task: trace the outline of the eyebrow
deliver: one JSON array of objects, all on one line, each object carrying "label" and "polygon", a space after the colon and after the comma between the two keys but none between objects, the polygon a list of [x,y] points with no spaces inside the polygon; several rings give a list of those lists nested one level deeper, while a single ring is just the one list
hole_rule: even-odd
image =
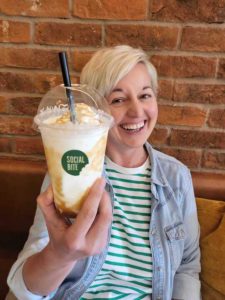
[{"label": "eyebrow", "polygon": [[[119,88],[115,88],[112,90],[112,94],[114,92],[123,92],[123,89]],[[151,89],[153,88],[150,86],[144,86],[142,90]]]},{"label": "eyebrow", "polygon": [[152,87],[150,86],[146,86],[142,88],[144,89],[142,90],[148,89],[152,89]]},{"label": "eyebrow", "polygon": [[112,90],[112,94],[114,92],[120,92],[124,91],[120,88],[115,88]]}]

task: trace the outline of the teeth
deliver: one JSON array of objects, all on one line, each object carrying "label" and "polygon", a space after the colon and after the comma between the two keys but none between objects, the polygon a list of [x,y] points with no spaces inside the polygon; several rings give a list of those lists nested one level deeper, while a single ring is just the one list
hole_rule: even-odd
[{"label": "teeth", "polygon": [[122,128],[130,130],[133,130],[142,128],[144,126],[144,122],[139,122],[141,123],[133,124],[126,124],[122,125]]}]

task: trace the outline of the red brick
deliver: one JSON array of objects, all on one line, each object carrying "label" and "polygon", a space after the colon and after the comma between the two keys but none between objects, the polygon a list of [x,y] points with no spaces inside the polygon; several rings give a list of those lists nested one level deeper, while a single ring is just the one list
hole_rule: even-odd
[{"label": "red brick", "polygon": [[[57,74],[58,75],[50,74],[46,74],[42,73],[44,74],[35,74],[34,78],[35,88],[36,91],[39,91],[39,93],[45,93],[51,89],[52,88],[58,85],[63,83],[63,81],[62,76]],[[76,83],[78,82],[78,78],[75,75],[71,74],[71,81],[72,83]]]},{"label": "red brick", "polygon": [[202,166],[206,168],[219,169],[225,169],[225,153],[223,152],[219,152],[205,151],[204,156],[203,154]]},{"label": "red brick", "polygon": [[28,23],[16,21],[0,20],[0,42],[22,43],[29,43],[31,39],[30,34],[30,24]]},{"label": "red brick", "polygon": [[218,104],[225,104],[225,85],[215,84],[217,85],[211,84],[203,84],[185,83],[181,83],[177,82],[175,83],[174,92],[174,101],[181,102],[201,103]]},{"label": "red brick", "polygon": [[192,150],[182,149],[166,148],[162,148],[161,151],[176,158],[180,161],[182,162],[190,168],[196,168],[200,166],[200,164],[202,152],[201,150]]},{"label": "red brick", "polygon": [[146,50],[151,50],[156,49],[163,50],[161,49],[168,50],[172,50],[176,48],[177,39],[178,37],[178,33],[179,29],[177,27],[173,26],[139,25],[121,25],[116,24],[112,25],[106,25],[106,45],[111,46],[121,44],[128,44],[135,47],[140,47]]},{"label": "red brick", "polygon": [[33,74],[32,78],[32,82],[33,86],[31,84],[31,89],[33,89],[34,90],[30,92],[41,93],[45,93],[49,91],[52,88],[62,83],[63,81],[61,75],[51,74],[42,74],[36,73],[38,74]]},{"label": "red brick", "polygon": [[212,58],[192,56],[181,56],[153,55],[151,58],[152,63],[154,64],[160,76],[177,77],[179,78],[182,77],[190,78],[195,77],[215,77],[216,67],[216,59]]},{"label": "red brick", "polygon": [[[38,73],[33,75],[34,92],[41,93],[45,93],[51,89],[52,88],[58,85],[63,83],[63,80],[61,74],[47,74],[43,73],[39,74]],[[72,74],[71,75],[71,82],[73,83],[77,83],[78,81],[77,77]]]},{"label": "red brick", "polygon": [[54,5],[52,1],[53,0],[43,0],[21,1],[17,1],[15,5],[15,1],[11,0],[1,0],[0,5],[0,9],[1,13],[8,15],[28,16],[43,17],[68,17],[69,15],[69,11],[68,0],[54,0]]},{"label": "red brick", "polygon": [[86,63],[89,61],[92,56],[94,52],[95,51],[85,51],[75,50],[73,54],[73,67],[75,71],[80,72],[82,72],[81,71]]},{"label": "red brick", "polygon": [[5,137],[0,137],[0,152],[9,152],[9,154],[12,150],[11,142],[11,138]]},{"label": "red brick", "polygon": [[225,129],[225,109],[223,108],[219,109],[219,108],[217,109],[211,109],[209,114],[207,123],[209,127]]},{"label": "red brick", "polygon": [[9,72],[0,72],[0,85],[1,91],[8,92],[15,92],[38,93],[45,93],[51,88],[57,85],[62,83],[62,79],[61,75],[57,74],[57,75],[53,74],[43,73],[34,73],[30,71],[30,72],[23,73]]},{"label": "red brick", "polygon": [[203,148],[208,147],[206,148],[224,149],[225,147],[225,133],[223,132],[204,131],[190,130],[185,130],[173,129],[172,128],[171,133],[170,145],[177,146],[183,146],[199,148]]},{"label": "red brick", "polygon": [[148,0],[138,0],[140,1],[132,0],[100,0],[102,1],[94,0],[75,0],[74,3],[74,16],[77,16],[81,18],[92,19],[102,19],[125,20],[145,20],[148,12]]},{"label": "red brick", "polygon": [[206,110],[198,108],[199,107],[178,106],[172,105],[174,106],[168,105],[160,105],[159,108],[159,112],[158,123],[162,125],[175,125],[182,126],[199,127],[203,126],[205,124],[206,116]]},{"label": "red brick", "polygon": [[21,154],[37,154],[42,155],[44,154],[44,150],[41,138],[39,137],[33,137],[19,138],[20,137],[16,138],[15,139],[14,153]]},{"label": "red brick", "polygon": [[181,49],[184,50],[200,51],[209,52],[213,51],[216,52],[224,52],[225,50],[225,29],[223,28],[204,28],[188,27],[188,26],[183,29],[183,31],[181,43]]},{"label": "red brick", "polygon": [[0,66],[7,67],[13,67],[33,69],[33,68],[38,69],[40,69],[55,70],[59,68],[59,64],[58,53],[59,51],[28,48],[12,48],[6,47],[8,48],[0,48]]},{"label": "red brick", "polygon": [[216,22],[221,23],[219,22],[223,23],[225,19],[225,4],[224,0],[198,0],[198,14],[201,20],[202,20],[208,23]]},{"label": "red brick", "polygon": [[39,104],[41,100],[41,97],[35,97],[29,96],[31,97],[14,97],[9,99],[9,114],[26,115],[34,116],[37,112],[37,109]]},{"label": "red brick", "polygon": [[8,99],[6,97],[2,96],[0,96],[0,113],[7,113],[8,111]]},{"label": "red brick", "polygon": [[159,145],[167,144],[169,136],[169,132],[168,129],[164,128],[159,128],[158,126],[156,127],[155,127],[151,135],[148,140],[151,144],[156,145],[156,146]]},{"label": "red brick", "polygon": [[224,1],[212,0],[185,1],[173,0],[167,1],[169,0],[152,0],[152,20],[169,21],[183,22],[198,21],[203,21],[208,23],[217,22],[224,22],[225,16],[225,6]]},{"label": "red brick", "polygon": [[225,79],[225,57],[223,60],[222,57],[219,61],[219,65],[217,77],[220,78],[221,78]]},{"label": "red brick", "polygon": [[10,91],[14,91],[18,92],[19,91],[32,92],[34,91],[32,80],[32,75],[28,76],[30,75],[19,73],[1,72],[0,75],[0,85],[1,91],[7,92]]},{"label": "red brick", "polygon": [[95,46],[101,46],[101,26],[96,24],[72,23],[53,23],[42,22],[44,23],[39,22],[35,27],[35,42],[39,44],[59,45],[88,46],[94,47]]},{"label": "red brick", "polygon": [[195,1],[187,1],[169,0],[171,1],[165,0],[152,0],[152,8],[151,6],[152,18],[153,20],[168,21],[177,21],[179,22],[194,21],[198,20],[197,9],[197,2]]},{"label": "red brick", "polygon": [[10,116],[6,116],[0,115],[0,134],[6,134],[32,135],[36,135],[37,133],[33,128],[32,130],[33,118],[24,117]]},{"label": "red brick", "polygon": [[172,99],[173,91],[173,82],[170,80],[166,80],[160,79],[159,82],[158,96],[156,97],[161,98],[168,100],[171,100]]}]

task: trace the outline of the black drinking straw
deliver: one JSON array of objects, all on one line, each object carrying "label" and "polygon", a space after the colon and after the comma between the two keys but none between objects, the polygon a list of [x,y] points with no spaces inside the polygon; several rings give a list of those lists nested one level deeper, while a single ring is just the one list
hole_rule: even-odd
[{"label": "black drinking straw", "polygon": [[[60,52],[59,55],[59,57],[61,68],[63,78],[64,86],[67,87],[71,87],[71,83],[69,71],[66,52]],[[72,92],[69,88],[66,88],[67,99],[68,99],[70,111],[70,118],[71,122],[75,123],[75,119],[76,115],[75,113],[74,98]]]}]

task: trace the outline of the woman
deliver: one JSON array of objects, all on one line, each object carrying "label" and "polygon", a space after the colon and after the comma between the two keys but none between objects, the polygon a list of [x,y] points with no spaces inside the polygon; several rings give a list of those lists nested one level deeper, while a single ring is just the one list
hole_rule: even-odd
[{"label": "woman", "polygon": [[[200,284],[198,275],[200,271],[199,232],[195,201],[190,172],[183,164],[171,157],[154,150],[146,141],[156,125],[158,111],[156,98],[157,92],[157,73],[143,51],[125,45],[99,50],[82,70],[81,81],[96,89],[106,97],[111,113],[115,120],[115,126],[110,130],[107,143],[105,165],[105,177],[95,182],[76,219],[72,225],[68,225],[55,211],[51,186],[37,198],[39,206],[29,238],[17,261],[12,268],[8,278],[8,283],[11,289],[18,298],[23,300],[30,299],[156,299],[170,300],[175,299],[200,300]],[[49,178],[45,179],[42,190],[49,186]]]}]

